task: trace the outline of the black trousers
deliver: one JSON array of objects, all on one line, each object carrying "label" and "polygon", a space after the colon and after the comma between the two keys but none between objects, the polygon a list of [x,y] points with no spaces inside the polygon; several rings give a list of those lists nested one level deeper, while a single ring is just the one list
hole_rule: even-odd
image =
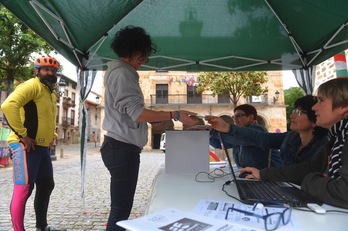
[{"label": "black trousers", "polygon": [[134,145],[121,142],[109,137],[105,136],[101,149],[101,153],[104,164],[110,172],[111,178],[110,186],[111,202],[111,207],[106,231],[113,231],[126,230],[116,225],[116,222],[128,219],[131,211],[138,178],[140,159],[140,155],[141,149]]}]

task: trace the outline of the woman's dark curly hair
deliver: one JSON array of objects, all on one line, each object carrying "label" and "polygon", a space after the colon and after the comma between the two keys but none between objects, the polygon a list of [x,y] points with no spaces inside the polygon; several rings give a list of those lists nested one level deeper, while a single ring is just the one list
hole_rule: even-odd
[{"label": "woman's dark curly hair", "polygon": [[151,38],[145,31],[143,28],[139,27],[130,26],[126,26],[126,27],[119,30],[115,35],[111,43],[111,47],[116,54],[120,57],[131,58],[135,55],[140,53],[142,56],[147,57],[152,54],[156,52],[156,46],[152,43]]}]

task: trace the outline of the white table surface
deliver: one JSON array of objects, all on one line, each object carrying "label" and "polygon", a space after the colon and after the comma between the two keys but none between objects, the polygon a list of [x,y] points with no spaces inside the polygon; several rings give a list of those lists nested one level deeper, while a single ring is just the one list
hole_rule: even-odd
[{"label": "white table surface", "polygon": [[[225,201],[237,201],[225,194],[222,190],[222,186],[226,181],[231,179],[231,176],[227,176],[220,178],[216,178],[214,183],[204,183],[195,181],[195,175],[187,174],[169,174],[161,173],[154,182],[151,200],[147,209],[147,214],[163,210],[169,207],[179,209],[184,211],[191,212],[201,199]],[[348,214],[336,213],[316,214],[313,212],[304,212],[294,209],[292,210],[304,231],[311,230],[319,231],[322,230],[332,230],[339,231],[348,230]],[[236,196],[236,188],[233,183],[225,188],[231,194]],[[333,207],[330,209],[337,209]]]}]

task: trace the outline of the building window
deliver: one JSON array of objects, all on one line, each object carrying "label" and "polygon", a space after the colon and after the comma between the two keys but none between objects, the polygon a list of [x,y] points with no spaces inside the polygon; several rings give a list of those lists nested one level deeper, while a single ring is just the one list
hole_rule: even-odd
[{"label": "building window", "polygon": [[75,110],[71,110],[71,125],[74,125],[75,117]]},{"label": "building window", "polygon": [[97,112],[96,110],[95,117],[95,125],[98,125],[98,117]]},{"label": "building window", "polygon": [[69,125],[68,114],[68,110],[64,108],[63,110],[62,119],[62,125],[65,126]]},{"label": "building window", "polygon": [[66,121],[66,119],[68,115],[68,111],[69,110],[65,109],[63,111],[63,117]]},{"label": "building window", "polygon": [[218,95],[218,103],[230,103],[230,100],[229,95]]},{"label": "building window", "polygon": [[168,104],[168,84],[156,84],[156,104]]},{"label": "building window", "polygon": [[201,104],[202,102],[202,95],[197,93],[196,92],[196,86],[192,86],[194,85],[190,86],[187,86],[187,103],[190,104]]},{"label": "building window", "polygon": [[57,106],[57,110],[56,119],[56,124],[60,123],[59,122],[60,108],[61,107]]},{"label": "building window", "polygon": [[251,96],[251,103],[261,103],[262,101],[262,97],[260,96]]}]

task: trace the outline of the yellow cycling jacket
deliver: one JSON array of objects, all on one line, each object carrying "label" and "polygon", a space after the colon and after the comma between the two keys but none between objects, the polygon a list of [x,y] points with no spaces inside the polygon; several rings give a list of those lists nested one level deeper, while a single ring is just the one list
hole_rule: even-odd
[{"label": "yellow cycling jacket", "polygon": [[1,108],[12,130],[8,138],[8,143],[19,142],[19,138],[27,136],[35,140],[37,145],[42,146],[48,146],[53,140],[55,136],[56,118],[56,114],[57,110],[56,105],[57,95],[55,91],[51,92],[49,88],[41,82],[39,78],[35,77],[17,86],[15,89],[3,103]]}]

